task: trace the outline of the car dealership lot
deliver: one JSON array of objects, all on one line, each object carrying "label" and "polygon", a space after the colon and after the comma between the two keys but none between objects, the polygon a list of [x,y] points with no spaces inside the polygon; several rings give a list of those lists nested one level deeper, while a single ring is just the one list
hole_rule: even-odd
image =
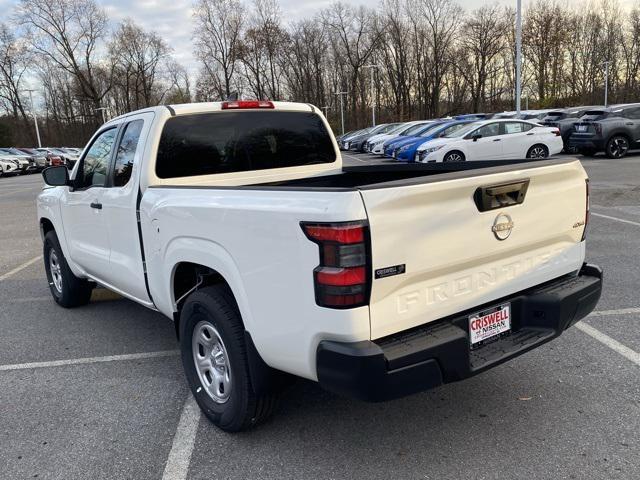
[{"label": "car dealership lot", "polygon": [[[640,277],[637,253],[640,249],[640,154],[619,160],[589,159],[583,161],[592,181],[592,213],[586,259],[605,268],[604,292],[596,313],[583,322],[597,331],[573,328],[553,342],[472,379],[385,404],[365,404],[326,393],[310,382],[297,382],[283,400],[280,415],[254,431],[230,436],[214,428],[191,407],[176,348],[173,327],[166,318],[103,290],[95,290],[93,303],[75,310],[62,310],[51,301],[43,271],[34,200],[42,184],[40,176],[0,178],[0,329],[0,479],[11,478],[244,478],[550,478],[637,479],[640,419],[640,371],[639,367]],[[348,164],[359,165],[373,161],[368,155],[344,155]]]}]

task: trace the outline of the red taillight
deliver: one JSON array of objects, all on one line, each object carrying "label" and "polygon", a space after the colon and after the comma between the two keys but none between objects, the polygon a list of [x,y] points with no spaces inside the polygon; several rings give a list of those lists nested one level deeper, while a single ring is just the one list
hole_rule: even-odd
[{"label": "red taillight", "polygon": [[309,239],[319,245],[320,255],[320,265],[313,270],[316,302],[320,306],[334,308],[351,308],[367,304],[370,289],[369,246],[368,226],[365,221],[360,222],[334,223],[301,223],[302,229]]},{"label": "red taillight", "polygon": [[588,177],[585,181],[586,191],[586,204],[585,213],[584,226],[583,233],[581,241],[584,241],[586,237],[587,229],[589,221],[590,213],[590,187],[589,180]]},{"label": "red taillight", "polygon": [[52,166],[58,166],[63,165],[62,159],[60,157],[54,156],[52,157],[51,158],[51,162],[50,162]]},{"label": "red taillight", "polygon": [[559,129],[555,129],[552,133],[556,136],[559,136],[557,137],[561,136],[560,130]]},{"label": "red taillight", "polygon": [[345,244],[362,243],[364,240],[364,225],[357,223],[350,223],[346,224],[317,224],[315,225],[309,224],[305,226],[305,232],[313,241],[322,242],[331,241]]},{"label": "red taillight", "polygon": [[234,109],[271,109],[275,108],[273,102],[269,101],[260,101],[257,100],[253,101],[230,101],[222,102],[221,110]]}]

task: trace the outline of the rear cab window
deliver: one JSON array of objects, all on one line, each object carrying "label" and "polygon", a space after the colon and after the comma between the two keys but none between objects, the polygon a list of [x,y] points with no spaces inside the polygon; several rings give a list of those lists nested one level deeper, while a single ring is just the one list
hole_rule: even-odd
[{"label": "rear cab window", "polygon": [[283,168],[317,164],[327,164],[335,162],[337,158],[331,135],[327,130],[320,116],[311,112],[271,111],[230,111],[181,115],[167,120],[160,138],[156,163],[156,176],[162,179]]}]

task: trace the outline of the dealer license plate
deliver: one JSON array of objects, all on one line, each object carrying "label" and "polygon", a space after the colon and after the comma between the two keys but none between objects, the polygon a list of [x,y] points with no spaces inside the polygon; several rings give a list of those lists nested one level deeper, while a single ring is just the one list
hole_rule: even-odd
[{"label": "dealer license plate", "polygon": [[473,314],[469,316],[469,327],[470,343],[472,347],[477,346],[479,343],[502,334],[511,330],[511,316],[510,303],[507,303]]}]

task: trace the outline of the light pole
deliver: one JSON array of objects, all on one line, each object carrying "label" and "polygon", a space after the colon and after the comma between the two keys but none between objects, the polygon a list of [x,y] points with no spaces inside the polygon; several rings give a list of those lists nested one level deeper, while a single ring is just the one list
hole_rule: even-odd
[{"label": "light pole", "polygon": [[31,94],[35,91],[32,89],[27,89],[29,90],[24,90],[28,92],[29,91],[31,112],[34,119],[35,128],[38,144],[38,148],[42,148],[37,118],[34,108],[33,99],[33,95]]},{"label": "light pole", "polygon": [[105,107],[100,107],[94,110],[97,111],[95,112],[102,111],[102,114],[103,124],[106,123],[106,116],[105,111],[108,109]]},{"label": "light pole", "polygon": [[323,110],[324,110],[324,114],[325,118],[329,119],[328,118],[328,110],[331,108],[328,106],[324,106],[320,108]]},{"label": "light pole", "polygon": [[371,79],[371,85],[372,107],[372,126],[376,127],[375,109],[375,105],[376,101],[374,89],[374,73],[375,69],[379,68],[381,66],[376,64],[372,64],[370,65],[365,65],[364,68],[368,68],[370,69]]},{"label": "light pole", "polygon": [[346,94],[347,96],[347,92],[341,91],[342,92],[338,92],[334,93],[334,94],[339,96],[340,100],[341,120],[341,124],[342,134],[343,136],[345,132],[344,123],[344,103],[343,99]]},{"label": "light pole", "polygon": [[612,62],[610,61],[606,61],[601,64],[605,66],[605,81],[604,102],[604,106],[608,108],[608,84],[609,70],[609,66]]},{"label": "light pole", "polygon": [[522,66],[522,4],[521,0],[517,0],[516,19],[516,109],[518,116],[521,112],[521,88]]}]

